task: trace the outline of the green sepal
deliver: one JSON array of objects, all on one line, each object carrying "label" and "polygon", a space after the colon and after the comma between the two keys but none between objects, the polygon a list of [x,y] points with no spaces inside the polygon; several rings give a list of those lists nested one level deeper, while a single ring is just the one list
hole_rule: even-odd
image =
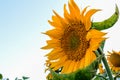
[{"label": "green sepal", "polygon": [[103,56],[100,56],[96,58],[97,59],[93,61],[90,65],[83,69],[80,69],[74,72],[67,74],[63,74],[57,73],[51,69],[50,68],[50,73],[52,76],[52,78],[47,80],[91,80],[96,74],[98,67],[98,65],[101,60]]},{"label": "green sepal", "polygon": [[102,30],[110,28],[116,23],[119,17],[119,10],[117,4],[116,6],[115,13],[109,18],[101,22],[94,22],[92,23],[92,27],[93,29]]}]

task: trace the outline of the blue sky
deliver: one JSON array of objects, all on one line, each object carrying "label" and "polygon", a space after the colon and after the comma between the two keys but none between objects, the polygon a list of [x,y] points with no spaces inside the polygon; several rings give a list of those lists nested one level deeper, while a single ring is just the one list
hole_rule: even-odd
[{"label": "blue sky", "polygon": [[[41,32],[44,32],[52,27],[47,22],[48,19],[51,19],[53,9],[57,11],[61,16],[63,13],[63,6],[65,2],[66,4],[68,0],[20,0],[0,0],[0,73],[1,73],[5,76],[3,77],[8,77],[12,80],[16,77],[22,78],[20,77],[24,75],[30,77],[30,80],[45,80],[46,74],[44,73],[45,65],[44,67],[45,60],[44,55],[50,51],[45,51],[40,49],[40,47],[44,46],[46,44],[45,41],[49,38],[45,35],[41,34]],[[96,0],[98,1],[90,0],[75,0],[79,6],[81,6],[82,10],[85,6],[90,5],[91,7],[89,8],[98,8],[102,9],[102,11],[95,14],[92,19],[94,20],[92,21],[100,21],[105,19],[111,16],[114,12],[115,4],[118,4],[119,9],[120,8],[120,4],[119,0],[105,0],[107,1],[101,0]],[[120,29],[119,24],[120,26],[120,19],[114,26],[114,27],[107,30],[105,30],[105,32],[109,32],[107,35],[109,38],[106,43],[105,46],[105,52],[109,50],[110,51],[113,49],[119,51],[120,51],[120,45],[118,44],[120,40],[120,38],[118,37],[117,37],[120,33]]]}]

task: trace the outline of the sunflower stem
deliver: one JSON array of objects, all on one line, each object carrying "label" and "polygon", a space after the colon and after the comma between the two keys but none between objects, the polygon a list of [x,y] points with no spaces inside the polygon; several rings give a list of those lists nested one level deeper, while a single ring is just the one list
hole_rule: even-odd
[{"label": "sunflower stem", "polygon": [[[114,80],[113,75],[112,77],[112,73],[109,67],[106,59],[105,56],[103,56],[102,61],[104,65],[109,78],[109,80]],[[104,54],[100,46],[98,49],[98,51],[100,55]]]}]

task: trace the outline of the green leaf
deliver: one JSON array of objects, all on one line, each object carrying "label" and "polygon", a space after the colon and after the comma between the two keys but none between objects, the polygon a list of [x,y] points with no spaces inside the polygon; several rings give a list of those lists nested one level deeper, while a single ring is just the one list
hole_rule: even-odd
[{"label": "green leaf", "polygon": [[92,23],[92,27],[93,29],[102,30],[110,28],[116,23],[119,17],[119,10],[117,4],[116,6],[115,13],[109,18],[101,22],[94,22]]}]

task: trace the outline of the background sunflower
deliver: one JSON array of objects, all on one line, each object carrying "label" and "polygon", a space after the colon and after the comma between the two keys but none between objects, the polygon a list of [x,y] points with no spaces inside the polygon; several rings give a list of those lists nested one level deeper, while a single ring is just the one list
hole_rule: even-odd
[{"label": "background sunflower", "polygon": [[108,52],[108,54],[107,59],[110,66],[112,70],[112,71],[119,72],[120,72],[120,52],[116,52],[114,51],[112,52]]}]

